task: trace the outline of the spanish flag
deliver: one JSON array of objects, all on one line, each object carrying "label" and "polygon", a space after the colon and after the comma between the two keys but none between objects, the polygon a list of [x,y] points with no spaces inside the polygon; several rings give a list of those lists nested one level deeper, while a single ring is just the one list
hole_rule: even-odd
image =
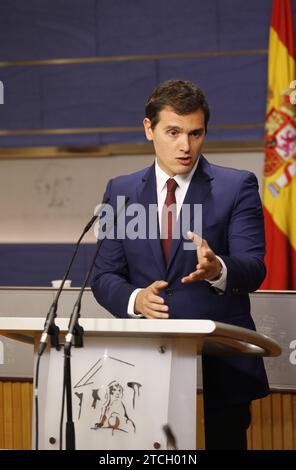
[{"label": "spanish flag", "polygon": [[266,256],[267,276],[260,289],[296,290],[296,107],[295,56],[293,32],[293,18],[291,0],[273,0],[269,45],[268,74],[268,96],[266,122],[265,147],[265,160],[263,198],[266,238]]}]

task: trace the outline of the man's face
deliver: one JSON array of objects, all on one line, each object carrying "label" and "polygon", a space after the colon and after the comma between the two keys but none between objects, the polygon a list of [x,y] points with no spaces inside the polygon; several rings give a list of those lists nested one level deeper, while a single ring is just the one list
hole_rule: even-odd
[{"label": "man's face", "polygon": [[156,126],[152,130],[150,120],[146,117],[143,122],[147,139],[153,142],[158,163],[161,169],[171,177],[177,174],[185,174],[190,172],[194,165],[201,151],[205,137],[205,133],[204,112],[200,109],[187,115],[178,115],[169,107],[165,107],[159,114],[159,121]]}]

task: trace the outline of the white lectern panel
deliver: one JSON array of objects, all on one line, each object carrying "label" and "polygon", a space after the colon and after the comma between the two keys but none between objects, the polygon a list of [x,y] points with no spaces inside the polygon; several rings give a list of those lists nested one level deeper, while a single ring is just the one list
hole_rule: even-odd
[{"label": "white lectern panel", "polygon": [[[103,337],[86,337],[84,348],[78,349],[72,348],[72,384],[73,418],[75,425],[76,449],[154,449],[160,445],[160,449],[166,449],[166,440],[162,427],[166,424],[170,425],[182,449],[195,449],[195,396],[196,344],[193,338],[184,346],[178,338],[169,338]],[[40,387],[39,404],[40,409],[44,408],[40,415],[40,438],[39,449],[59,449],[59,417],[61,409],[63,362],[63,352],[52,349],[49,356],[46,379]],[[50,445],[50,438],[54,438],[56,442]]]}]

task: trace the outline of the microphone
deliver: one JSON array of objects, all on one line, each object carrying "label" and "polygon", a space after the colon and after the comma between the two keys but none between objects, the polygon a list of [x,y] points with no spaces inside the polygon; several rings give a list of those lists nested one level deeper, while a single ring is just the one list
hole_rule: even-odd
[{"label": "microphone", "polygon": [[[124,201],[119,211],[115,213],[114,220],[107,227],[104,238],[99,238],[97,242],[97,246],[78,296],[73,308],[70,319],[67,333],[65,338],[64,351],[64,379],[63,392],[66,396],[67,422],[66,423],[66,450],[75,450],[75,431],[73,418],[72,403],[71,369],[71,350],[73,335],[75,338],[75,347],[83,347],[83,327],[78,322],[80,317],[81,303],[82,296],[89,279],[102,243],[111,231],[117,224],[117,220],[122,211],[125,207],[129,199],[126,195]],[[60,444],[62,441],[62,433],[60,439]]]},{"label": "microphone", "polygon": [[60,286],[53,301],[47,314],[44,326],[44,330],[41,337],[38,350],[38,354],[40,357],[43,353],[47,345],[48,336],[51,336],[51,345],[57,349],[59,348],[59,327],[55,323],[55,319],[57,315],[58,300],[60,296],[66,280],[68,277],[71,268],[78,251],[78,249],[82,239],[92,226],[101,213],[104,207],[104,205],[101,209],[102,204],[105,205],[108,203],[109,199],[108,197],[104,197],[101,205],[98,207],[97,214],[95,214],[85,226],[81,235],[76,243],[74,251],[71,257],[64,276]]},{"label": "microphone", "polygon": [[129,200],[129,196],[124,196],[124,201],[122,205],[119,210],[115,212],[113,224],[112,221],[106,229],[104,238],[98,239],[97,246],[89,268],[86,274],[85,279],[81,288],[77,299],[74,305],[73,311],[72,311],[68,327],[68,333],[66,334],[64,347],[65,353],[68,353],[72,342],[73,336],[75,336],[75,347],[82,347],[83,343],[82,339],[83,329],[81,325],[79,325],[78,321],[80,316],[81,304],[81,299],[89,279],[102,243],[117,224],[117,221],[120,215],[125,208]]}]

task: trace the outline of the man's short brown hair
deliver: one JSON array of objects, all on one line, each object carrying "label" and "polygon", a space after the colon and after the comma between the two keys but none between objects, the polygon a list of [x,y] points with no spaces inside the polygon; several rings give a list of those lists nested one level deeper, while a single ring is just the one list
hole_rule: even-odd
[{"label": "man's short brown hair", "polygon": [[149,96],[146,103],[145,112],[146,117],[150,120],[152,129],[156,126],[159,121],[159,112],[166,107],[172,108],[175,113],[181,115],[187,115],[200,109],[204,112],[205,126],[205,130],[207,133],[207,126],[210,116],[210,109],[206,98],[202,90],[196,85],[190,81],[176,80],[168,80],[158,85]]}]

